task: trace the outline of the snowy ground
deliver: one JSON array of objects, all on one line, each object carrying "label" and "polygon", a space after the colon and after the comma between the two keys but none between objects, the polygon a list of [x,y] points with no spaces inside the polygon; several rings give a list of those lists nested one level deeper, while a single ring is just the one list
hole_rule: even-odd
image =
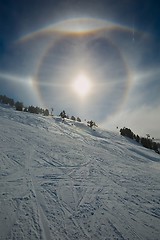
[{"label": "snowy ground", "polygon": [[17,112],[12,109],[0,106],[0,239],[5,240],[34,240],[38,239],[49,240],[98,239],[131,239],[156,240],[160,239],[160,156],[152,151],[148,150],[116,133],[100,130],[93,131],[80,122],[72,126],[71,122],[62,123],[59,118],[45,117],[27,113]]}]

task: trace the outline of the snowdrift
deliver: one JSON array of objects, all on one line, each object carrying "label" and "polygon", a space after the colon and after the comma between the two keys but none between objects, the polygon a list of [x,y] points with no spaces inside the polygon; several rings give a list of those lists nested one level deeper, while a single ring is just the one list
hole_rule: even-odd
[{"label": "snowdrift", "polygon": [[121,136],[117,133],[107,131],[100,129],[92,130],[83,123],[68,121],[63,124],[59,118],[47,117],[21,112],[17,112],[13,109],[7,108],[0,106],[0,227],[0,239],[7,240],[29,240],[43,239],[47,240],[100,239],[131,239],[158,240],[160,235],[160,156],[154,152],[144,148],[136,143]]}]

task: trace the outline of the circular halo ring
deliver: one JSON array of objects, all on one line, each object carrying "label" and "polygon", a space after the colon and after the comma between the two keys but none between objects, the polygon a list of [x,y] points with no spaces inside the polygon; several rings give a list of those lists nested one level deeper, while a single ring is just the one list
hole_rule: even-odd
[{"label": "circular halo ring", "polygon": [[[43,101],[43,98],[41,94],[38,78],[39,74],[39,70],[40,70],[44,60],[50,49],[53,49],[56,44],[64,37],[78,37],[99,36],[104,32],[113,32],[115,31],[130,32],[133,30],[129,28],[118,24],[118,25],[113,23],[102,20],[90,19],[72,19],[70,20],[63,21],[55,24],[26,35],[18,40],[17,43],[22,43],[45,35],[46,36],[53,36],[54,40],[52,43],[47,45],[43,54],[39,61],[39,62],[34,79],[34,86],[41,100]],[[107,41],[109,39],[112,45],[116,48],[119,53],[124,64],[127,78],[127,80],[125,88],[125,93],[122,100],[121,99],[121,104],[118,105],[118,109],[115,111],[118,111],[123,105],[127,96],[128,96],[129,91],[131,84],[132,80],[131,82],[132,77],[131,72],[123,55],[118,46],[112,40],[107,37]],[[55,36],[59,36],[57,37],[55,39]]]}]

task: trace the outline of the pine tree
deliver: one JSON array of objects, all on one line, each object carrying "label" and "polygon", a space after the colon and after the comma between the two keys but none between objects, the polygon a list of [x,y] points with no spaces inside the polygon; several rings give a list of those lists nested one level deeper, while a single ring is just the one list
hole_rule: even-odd
[{"label": "pine tree", "polygon": [[47,109],[45,109],[44,114],[44,116],[49,116],[49,110]]},{"label": "pine tree", "polygon": [[78,116],[77,118],[77,121],[80,122],[81,122],[81,120]]},{"label": "pine tree", "polygon": [[62,119],[66,118],[66,113],[64,109],[60,114],[60,115]]},{"label": "pine tree", "polygon": [[71,120],[75,121],[77,119],[73,116],[71,116]]},{"label": "pine tree", "polygon": [[16,110],[18,111],[22,111],[23,109],[23,103],[22,102],[18,102],[18,100],[15,104]]}]

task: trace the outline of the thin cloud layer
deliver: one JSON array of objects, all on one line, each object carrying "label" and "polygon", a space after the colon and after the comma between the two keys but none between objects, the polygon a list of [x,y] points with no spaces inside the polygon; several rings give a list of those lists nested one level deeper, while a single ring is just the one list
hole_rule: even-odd
[{"label": "thin cloud layer", "polygon": [[118,114],[111,117],[110,118],[107,122],[106,124],[105,122],[100,125],[111,130],[117,131],[117,126],[119,131],[120,128],[126,127],[131,128],[131,130],[136,134],[140,134],[138,135],[146,137],[146,134],[150,134],[150,136],[156,138],[154,139],[158,139],[160,135],[160,106],[155,107],[155,108],[147,106],[143,106],[138,108],[128,110],[124,110],[122,111]]}]

